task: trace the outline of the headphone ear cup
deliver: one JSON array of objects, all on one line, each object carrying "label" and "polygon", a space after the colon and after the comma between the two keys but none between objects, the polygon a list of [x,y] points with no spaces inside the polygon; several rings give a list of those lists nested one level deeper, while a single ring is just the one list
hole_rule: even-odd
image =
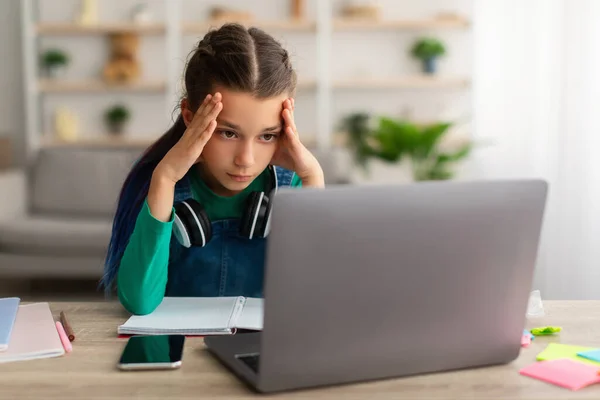
[{"label": "headphone ear cup", "polygon": [[267,237],[270,231],[271,221],[271,213],[272,205],[271,198],[267,196],[265,196],[264,207],[265,207],[264,212],[262,219],[260,234],[261,237]]},{"label": "headphone ear cup", "polygon": [[187,225],[185,221],[185,217],[180,209],[178,209],[179,204],[175,204],[175,211],[173,227],[173,233],[178,243],[184,247],[188,248],[192,246],[191,245],[192,239],[191,240],[190,230]]},{"label": "headphone ear cup", "polygon": [[175,217],[173,229],[176,237],[180,244],[186,247],[196,246],[201,247],[205,246],[210,240],[212,236],[211,224],[207,214],[201,205],[193,199],[188,199],[175,205]]},{"label": "headphone ear cup", "polygon": [[264,201],[265,195],[263,192],[251,192],[248,197],[246,207],[246,211],[241,219],[240,230],[240,235],[250,239],[260,235],[258,235],[262,221],[260,217],[261,205]]}]

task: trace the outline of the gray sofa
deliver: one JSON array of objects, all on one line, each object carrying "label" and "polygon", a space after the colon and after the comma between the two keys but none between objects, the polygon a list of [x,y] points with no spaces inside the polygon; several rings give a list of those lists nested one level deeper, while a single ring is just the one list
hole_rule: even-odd
[{"label": "gray sofa", "polygon": [[[30,171],[0,171],[0,279],[7,277],[28,279],[33,278],[97,279],[102,276],[104,259],[111,231],[112,220],[121,186],[132,164],[139,156],[141,149],[100,149],[46,148],[40,151]],[[344,183],[346,178],[335,152],[314,152],[324,170],[327,184]]]}]

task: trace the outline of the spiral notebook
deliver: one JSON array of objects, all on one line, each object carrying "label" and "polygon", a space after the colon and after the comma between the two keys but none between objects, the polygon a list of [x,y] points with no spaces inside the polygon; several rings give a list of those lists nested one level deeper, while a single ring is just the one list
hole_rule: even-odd
[{"label": "spiral notebook", "polygon": [[263,324],[263,299],[240,297],[165,297],[159,306],[152,313],[142,316],[132,316],[122,325],[118,326],[118,334],[127,335],[180,334],[187,335],[211,335],[234,334],[238,329],[253,330],[262,330]]}]

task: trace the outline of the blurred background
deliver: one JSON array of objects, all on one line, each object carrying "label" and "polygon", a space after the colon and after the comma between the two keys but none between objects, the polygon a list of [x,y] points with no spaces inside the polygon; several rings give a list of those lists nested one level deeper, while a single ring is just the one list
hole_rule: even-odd
[{"label": "blurred background", "polygon": [[119,189],[129,168],[143,150],[170,127],[177,115],[182,75],[190,52],[208,30],[230,20],[261,28],[278,38],[290,53],[299,77],[296,99],[296,121],[301,138],[322,163],[328,184],[410,183],[420,181],[541,177],[550,183],[550,192],[534,286],[545,299],[598,299],[600,247],[600,167],[595,155],[600,141],[594,115],[600,99],[600,2],[593,0],[363,0],[101,0],[0,0],[0,295],[18,295],[23,298],[102,299],[103,294],[97,290]]}]

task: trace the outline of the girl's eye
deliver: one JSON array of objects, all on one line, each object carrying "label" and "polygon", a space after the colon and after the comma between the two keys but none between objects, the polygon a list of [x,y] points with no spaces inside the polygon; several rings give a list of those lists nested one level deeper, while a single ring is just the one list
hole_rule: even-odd
[{"label": "girl's eye", "polygon": [[224,138],[229,139],[235,138],[236,134],[235,132],[231,131],[220,131],[220,133]]},{"label": "girl's eye", "polygon": [[278,135],[272,134],[264,134],[262,137],[264,141],[269,142],[274,140],[277,136]]}]

